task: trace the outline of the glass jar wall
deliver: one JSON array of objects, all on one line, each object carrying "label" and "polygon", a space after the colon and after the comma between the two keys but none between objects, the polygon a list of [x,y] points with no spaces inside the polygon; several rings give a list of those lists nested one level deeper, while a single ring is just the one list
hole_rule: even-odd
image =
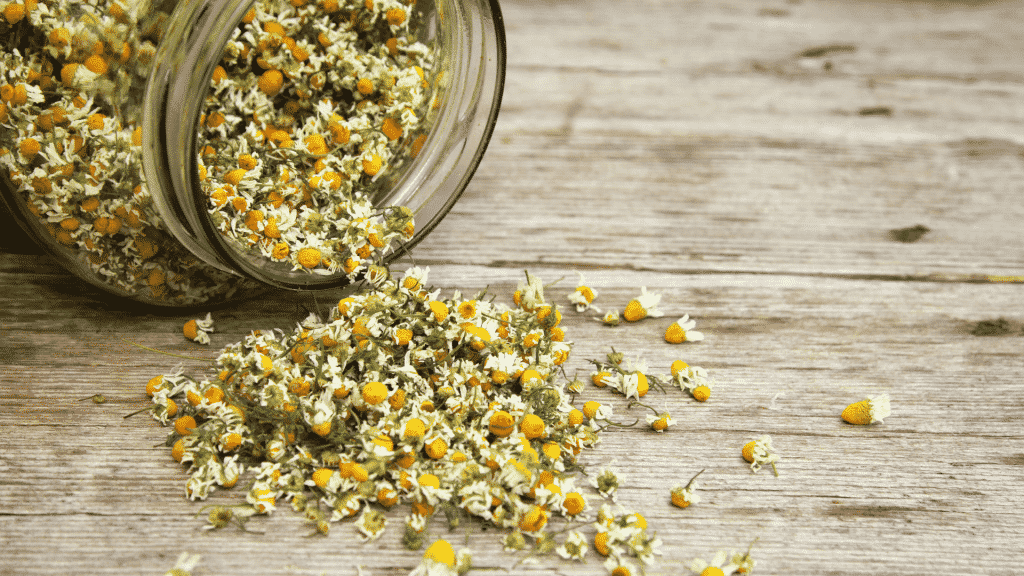
[{"label": "glass jar wall", "polygon": [[4,49],[0,62],[0,161],[7,180],[2,199],[24,227],[79,276],[115,294],[157,305],[188,306],[227,299],[251,283],[298,289],[337,287],[358,279],[371,267],[405,252],[437,224],[465,188],[486,147],[500,103],[504,69],[504,39],[500,12],[495,0],[358,0],[222,1],[148,4],[109,0],[74,2],[28,0],[6,7],[0,27]]}]

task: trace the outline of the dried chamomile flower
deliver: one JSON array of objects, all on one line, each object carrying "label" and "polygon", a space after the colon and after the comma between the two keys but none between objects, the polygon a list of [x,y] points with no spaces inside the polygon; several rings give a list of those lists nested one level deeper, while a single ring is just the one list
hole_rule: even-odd
[{"label": "dried chamomile flower", "polygon": [[546,304],[543,291],[543,284],[539,278],[526,272],[526,283],[520,282],[518,287],[513,296],[513,300],[516,305],[528,311],[532,311],[541,306]]},{"label": "dried chamomile flower", "polygon": [[375,540],[382,535],[387,524],[387,518],[379,511],[375,509],[367,507],[363,511],[359,518],[355,523],[355,527],[359,532],[361,540],[365,542]]},{"label": "dried chamomile flower", "polygon": [[655,560],[655,556],[662,555],[661,547],[663,542],[655,535],[647,533],[646,526],[646,521],[644,521],[642,526],[635,524],[631,526],[632,532],[626,542],[627,549],[630,555],[640,560],[643,565],[649,565],[653,564]]},{"label": "dried chamomile flower", "polygon": [[210,339],[209,334],[214,331],[212,314],[208,312],[204,319],[189,319],[183,326],[183,335],[190,340],[205,345],[210,345]]},{"label": "dried chamomile flower", "polygon": [[504,550],[507,552],[516,552],[525,549],[527,543],[524,535],[520,530],[516,529],[505,536],[502,541]]},{"label": "dried chamomile flower", "polygon": [[[608,362],[591,360],[597,370],[591,374],[591,379],[595,386],[612,388],[628,398],[639,399],[648,393],[652,380],[646,375],[647,369],[646,363],[638,358],[627,362],[623,362],[624,356],[620,353],[613,352],[608,354]],[[661,383],[654,379],[656,385],[660,387]]]},{"label": "dried chamomile flower", "polygon": [[696,479],[705,471],[703,470],[694,475],[685,486],[678,484],[672,488],[670,493],[672,504],[680,508],[686,508],[693,504],[699,503],[701,498],[696,492]]},{"label": "dried chamomile flower", "polygon": [[890,403],[890,396],[884,393],[878,396],[868,398],[859,402],[851,404],[844,409],[841,415],[842,419],[848,423],[858,425],[866,425],[881,422],[891,414]]},{"label": "dried chamomile flower", "polygon": [[621,321],[620,314],[616,311],[607,311],[602,318],[602,322],[607,326],[613,327],[619,325]]},{"label": "dried chamomile flower", "polygon": [[590,479],[591,485],[605,498],[610,498],[613,502],[617,501],[617,491],[621,484],[622,479],[620,475],[610,468],[605,468],[598,474]]},{"label": "dried chamomile flower", "polygon": [[688,315],[685,315],[678,320],[670,325],[666,330],[664,337],[667,343],[678,344],[685,342],[690,342],[699,341],[704,339],[704,333],[694,330],[696,324],[695,320],[690,319]]},{"label": "dried chamomile flower", "polygon": [[209,510],[207,514],[208,524],[203,527],[204,530],[213,530],[223,528],[230,524],[235,524],[239,529],[245,530],[245,522],[257,512],[252,506],[246,505],[225,506],[219,505],[214,505],[201,508],[200,513]]},{"label": "dried chamomile flower", "polygon": [[582,533],[577,530],[572,530],[567,535],[565,541],[554,551],[563,558],[580,561],[584,561],[589,547],[585,538]]},{"label": "dried chamomile flower", "polygon": [[675,421],[667,411],[660,412],[655,411],[655,414],[650,414],[646,416],[646,421],[654,431],[661,433],[667,430],[671,426],[675,424]]},{"label": "dried chamomile flower", "polygon": [[720,550],[715,555],[710,562],[700,558],[696,558],[691,562],[690,569],[692,572],[701,576],[728,576],[738,571],[739,566],[734,564],[729,561],[729,553],[724,550]]},{"label": "dried chamomile flower", "polygon": [[671,373],[673,382],[682,389],[690,393],[693,398],[700,402],[705,402],[710,398],[713,386],[713,383],[707,377],[707,371],[701,367],[691,366],[681,360],[675,360],[671,365]]},{"label": "dried chamomile flower", "polygon": [[191,555],[187,552],[182,552],[177,559],[173,568],[166,572],[164,576],[191,576],[191,572],[198,564],[200,560],[200,554]]},{"label": "dried chamomile flower", "polygon": [[584,312],[591,308],[594,301],[598,294],[597,290],[587,286],[582,273],[578,273],[579,277],[579,282],[575,290],[567,294],[567,298],[569,302],[575,305],[577,312]]},{"label": "dried chamomile flower", "polygon": [[440,538],[427,548],[420,563],[414,570],[410,572],[409,576],[460,576],[469,570],[471,562],[471,555],[468,549],[461,549],[457,555],[451,544]]},{"label": "dried chamomile flower", "polygon": [[656,308],[661,301],[661,295],[656,293],[649,293],[645,287],[642,287],[640,295],[629,301],[623,313],[623,318],[629,322],[635,322],[648,317],[659,317],[664,314]]},{"label": "dried chamomile flower", "polygon": [[755,440],[749,442],[742,447],[742,455],[745,460],[750,463],[751,470],[756,473],[764,464],[771,464],[775,476],[778,476],[776,464],[780,457],[774,452],[771,439],[769,435],[764,435]]}]

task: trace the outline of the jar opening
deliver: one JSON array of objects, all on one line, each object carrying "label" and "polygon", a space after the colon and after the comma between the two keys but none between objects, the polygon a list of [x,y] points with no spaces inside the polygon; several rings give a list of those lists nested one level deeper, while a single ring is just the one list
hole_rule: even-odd
[{"label": "jar opening", "polygon": [[143,108],[145,173],[171,234],[207,263],[281,288],[312,289],[344,285],[360,277],[370,265],[404,254],[443,218],[467,185],[486,148],[497,116],[503,87],[505,56],[503,23],[497,1],[420,0],[406,7],[370,10],[355,2],[346,21],[329,14],[321,28],[300,24],[302,12],[290,3],[182,3],[176,8],[156,57]]}]

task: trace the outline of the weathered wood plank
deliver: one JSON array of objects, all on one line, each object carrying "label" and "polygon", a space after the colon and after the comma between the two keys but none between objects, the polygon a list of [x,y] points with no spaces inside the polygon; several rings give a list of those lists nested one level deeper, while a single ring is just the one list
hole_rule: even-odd
[{"label": "weathered wood plank", "polygon": [[[982,573],[1000,568],[973,554],[987,545],[1009,551],[1024,527],[1014,511],[1022,494],[1019,421],[1024,417],[1024,393],[1019,387],[1021,335],[977,338],[967,331],[971,323],[1013,310],[1020,292],[1018,286],[909,282],[758,275],[682,275],[594,271],[587,274],[604,307],[622,306],[643,285],[663,293],[666,317],[611,329],[569,310],[564,321],[576,346],[569,370],[588,371],[585,359],[598,357],[612,346],[631,355],[641,354],[658,374],[677,356],[710,368],[719,385],[711,402],[700,406],[679,393],[647,396],[652,406],[669,408],[680,424],[663,436],[636,429],[607,431],[601,446],[585,458],[590,467],[614,464],[629,471],[621,503],[642,510],[667,544],[663,569],[719,546],[743,547],[754,538],[766,573],[815,574],[831,564],[838,574],[953,572]],[[47,559],[47,545],[76,554],[99,574],[118,565],[85,553],[91,546],[142,570],[181,547],[205,553],[211,573],[238,573],[253,557],[272,574],[364,562],[374,573],[401,574],[415,562],[415,554],[401,551],[396,530],[376,548],[355,544],[349,526],[339,526],[328,540],[306,539],[300,521],[287,511],[253,525],[274,534],[274,540],[227,532],[199,537],[198,506],[183,499],[183,474],[161,445],[165,432],[146,417],[121,418],[143,402],[143,381],[179,361],[109,340],[117,333],[163,349],[211,355],[214,350],[185,343],[176,332],[184,316],[146,319],[112,331],[85,326],[38,330],[16,318],[7,334],[31,349],[80,348],[54,372],[49,357],[24,357],[4,372],[0,426],[12,442],[3,459],[6,488],[0,495],[13,556],[6,559],[15,573],[34,573],[31,566]],[[435,284],[468,292],[487,286],[506,299],[521,273],[515,270],[446,265],[432,271]],[[894,395],[894,415],[883,425],[865,429],[847,426],[836,417],[845,404],[882,390]],[[778,479],[766,471],[753,476],[737,454],[745,440],[770,433],[783,456]],[[709,338],[701,344],[672,346],[659,340],[666,324],[680,313],[692,312]],[[683,512],[667,504],[667,489],[705,467],[704,503]],[[497,548],[495,533],[472,528],[470,541],[483,566],[510,566],[512,560]],[[233,341],[250,329],[254,320],[232,310],[216,314],[215,346]],[[295,300],[261,302],[260,320],[289,325]],[[598,566],[575,567],[545,560],[536,573],[601,573]],[[584,396],[612,403],[622,420],[631,419],[621,399],[591,387]],[[572,271],[544,268],[534,271],[549,282]],[[77,399],[101,392],[111,400],[102,406]],[[573,284],[565,280],[548,289],[553,300]],[[213,500],[230,503],[238,494],[228,493]],[[388,550],[386,561],[368,550]],[[201,374],[203,363],[188,363]]]}]

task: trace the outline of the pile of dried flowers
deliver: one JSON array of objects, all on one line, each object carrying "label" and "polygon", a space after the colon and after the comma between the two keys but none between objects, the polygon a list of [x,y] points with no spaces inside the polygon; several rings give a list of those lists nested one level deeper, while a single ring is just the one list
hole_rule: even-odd
[{"label": "pile of dried flowers", "polygon": [[[610,468],[591,476],[590,487],[605,500],[599,504],[579,480],[578,454],[599,442],[599,433],[612,423],[611,405],[591,400],[576,408],[572,403],[584,382],[567,378],[562,368],[570,353],[558,308],[547,302],[540,279],[528,274],[513,296],[514,306],[501,305],[483,293],[467,298],[456,292],[449,299],[426,287],[427,271],[414,266],[397,278],[385,267],[372,266],[364,289],[340,300],[326,321],[310,315],[292,331],[255,331],[219,354],[217,378],[197,381],[179,372],[154,378],[148,384],[153,417],[174,428],[168,439],[173,458],[190,466],[186,495],[204,500],[215,486],[234,487],[244,475],[248,479],[246,504],[208,507],[209,529],[244,523],[253,515],[270,513],[283,501],[305,514],[315,532],[328,533],[332,523],[350,517],[363,540],[377,539],[389,522],[381,510],[408,505],[404,541],[409,548],[421,548],[428,540],[428,520],[440,510],[452,527],[463,513],[507,529],[505,550],[556,554],[582,562],[591,548],[604,558],[607,571],[620,576],[645,572],[660,553],[661,542],[640,513],[614,505],[621,478]],[[647,366],[612,350],[590,376],[594,386],[616,390],[637,404],[652,387],[678,386],[703,402],[711,393],[706,371],[679,360],[672,364],[671,377],[647,375]],[[468,549],[457,553],[445,540],[433,540],[415,573],[463,574],[471,564]],[[699,502],[695,475],[686,486],[673,487],[670,500],[680,508]],[[658,433],[673,424],[670,414],[656,412],[647,422]],[[561,516],[566,527],[553,531],[550,521]],[[589,524],[593,534],[585,536],[582,529]],[[754,567],[748,554],[743,568]]]}]

